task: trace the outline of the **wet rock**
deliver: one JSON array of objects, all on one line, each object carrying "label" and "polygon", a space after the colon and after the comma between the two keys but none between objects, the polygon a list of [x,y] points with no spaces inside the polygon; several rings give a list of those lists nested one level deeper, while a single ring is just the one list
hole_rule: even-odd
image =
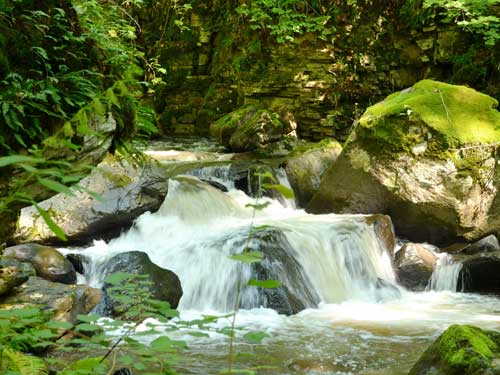
[{"label": "wet rock", "polygon": [[462,268],[459,275],[457,289],[464,292],[483,293],[490,293],[500,295],[500,252],[496,252],[494,253],[482,253],[462,258]]},{"label": "wet rock", "polygon": [[373,215],[370,215],[365,218],[364,219],[366,223],[373,226],[376,235],[378,240],[391,257],[393,256],[396,244],[396,238],[391,218],[388,215],[377,214]]},{"label": "wet rock", "polygon": [[496,374],[500,373],[500,364],[498,360],[500,356],[500,333],[493,331],[483,330],[474,326],[464,325],[452,325],[425,351],[417,362],[410,371],[408,375],[479,375]]},{"label": "wet rock", "polygon": [[[316,213],[328,212],[345,213],[384,213],[391,216],[397,233],[415,242],[428,242],[443,246],[464,240],[473,241],[491,233],[500,234],[500,165],[496,161],[498,150],[500,112],[494,109],[498,104],[496,100],[464,86],[456,86],[434,81],[424,80],[415,84],[411,90],[405,90],[391,95],[381,102],[369,108],[362,117],[350,136],[347,143],[338,159],[323,176],[319,189],[309,204],[308,211]],[[475,147],[481,143],[485,147]]]},{"label": "wet rock", "polygon": [[76,283],[76,274],[73,265],[56,249],[52,247],[29,243],[9,247],[4,250],[4,258],[11,258],[19,261],[30,262],[35,268],[37,276],[41,277],[47,280],[61,283],[72,284]]},{"label": "wet rock", "polygon": [[310,146],[310,148],[304,152],[299,152],[295,155],[287,159],[285,170],[291,186],[295,194],[296,200],[300,207],[306,207],[313,196],[318,190],[323,173],[333,164],[342,151],[342,147],[338,142],[331,140]]},{"label": "wet rock", "polygon": [[73,254],[68,254],[66,255],[66,259],[71,262],[76,272],[80,273],[81,275],[85,275],[85,265],[89,263],[89,259],[86,255],[75,253],[71,253]]},{"label": "wet rock", "polygon": [[[169,270],[160,267],[152,262],[146,253],[138,251],[131,251],[116,255],[108,261],[103,271],[103,275],[107,276],[117,272],[121,272],[148,276],[148,280],[152,283],[150,290],[154,298],[160,300],[169,302],[171,308],[176,308],[182,295],[182,289],[180,281],[176,274]],[[112,298],[107,291],[110,287],[109,283],[102,286],[106,296],[103,302],[105,303],[105,312],[115,317],[119,317],[126,310],[126,306],[123,306]]]},{"label": "wet rock", "polygon": [[495,235],[490,235],[483,238],[478,241],[466,246],[456,253],[463,254],[472,255],[474,254],[491,252],[500,251],[500,246],[498,241]]},{"label": "wet rock", "polygon": [[210,126],[210,135],[220,143],[236,152],[252,151],[264,145],[281,140],[286,136],[296,137],[295,132],[295,123],[287,121],[278,114],[269,110],[252,105],[247,105],[222,117]]},{"label": "wet rock", "polygon": [[[53,219],[64,231],[69,240],[84,242],[110,232],[117,234],[124,228],[130,226],[133,220],[141,214],[147,211],[153,211],[159,208],[167,192],[168,186],[168,178],[164,169],[151,160],[147,160],[143,166],[135,166],[122,159],[109,155],[89,175],[78,184],[91,193],[83,192],[75,192],[75,197],[64,194],[58,194],[51,198],[40,203],[41,207],[51,212]],[[60,241],[48,227],[33,206],[24,208],[21,212],[15,237],[18,242],[31,242],[60,243]]]},{"label": "wet rock", "polygon": [[[2,258],[0,261],[0,296],[4,295],[10,292],[14,288],[26,282],[31,275],[29,266],[24,263],[18,261],[14,259],[10,259]],[[34,272],[34,269],[31,269],[31,272]]]},{"label": "wet rock", "polygon": [[241,306],[248,308],[262,306],[276,310],[280,314],[290,315],[295,314],[307,308],[316,307],[320,300],[314,291],[314,289],[305,275],[303,268],[292,255],[293,249],[283,234],[277,229],[269,229],[256,234],[250,246],[252,250],[263,252],[264,256],[262,261],[252,265],[253,273],[253,278],[259,280],[278,280],[282,284],[277,288],[271,289],[259,288],[259,301],[257,306]]},{"label": "wet rock", "polygon": [[74,323],[78,314],[87,314],[96,306],[100,299],[100,290],[84,285],[68,285],[60,283],[48,281],[39,277],[32,276],[25,283],[18,287],[8,296],[1,301],[0,305],[0,309],[5,309],[31,307],[36,307],[42,310],[53,312],[55,320],[66,321]]},{"label": "wet rock", "polygon": [[431,277],[438,258],[432,251],[421,245],[413,243],[405,243],[402,247],[395,255],[394,261],[394,265],[398,281],[401,285],[411,290],[424,290],[426,287]]}]

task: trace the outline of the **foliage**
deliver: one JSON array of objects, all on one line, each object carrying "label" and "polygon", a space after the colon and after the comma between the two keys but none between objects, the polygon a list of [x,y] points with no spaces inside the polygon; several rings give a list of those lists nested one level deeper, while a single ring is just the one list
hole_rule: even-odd
[{"label": "foliage", "polygon": [[[167,302],[153,299],[145,276],[122,273],[118,273],[109,276],[105,281],[113,286],[107,290],[113,298],[127,304],[126,318],[131,319],[136,323],[114,320],[101,320],[97,314],[79,315],[77,324],[51,320],[49,314],[35,307],[9,310],[0,310],[0,348],[4,360],[0,365],[3,371],[12,370],[10,374],[26,375],[31,374],[40,375],[46,373],[46,364],[59,369],[61,374],[83,375],[112,373],[120,367],[128,367],[138,371],[145,371],[149,374],[174,374],[172,367],[178,350],[185,347],[185,343],[172,340],[157,329],[171,318],[177,316],[177,311],[171,309]],[[48,349],[63,353],[77,353],[81,359],[68,365],[65,359],[55,357],[42,359],[24,353],[36,354],[44,352]],[[139,333],[135,330],[146,318],[154,318],[157,323],[150,322],[146,323],[147,329]],[[140,337],[146,335],[158,335],[149,345],[141,342]],[[117,339],[103,332],[119,332]],[[25,372],[20,368],[32,368]]]},{"label": "foliage", "polygon": [[500,6],[500,0],[458,0],[454,1],[440,0],[423,0],[422,7],[426,17],[430,17],[433,13],[437,13],[446,23],[453,23],[461,27],[467,31],[480,36],[486,46],[494,46],[500,39],[500,15],[498,11],[494,13],[493,8]]},{"label": "foliage", "polygon": [[326,40],[333,30],[332,26],[325,27],[331,16],[324,14],[325,10],[318,2],[312,2],[300,0],[256,0],[244,2],[237,8],[237,12],[248,19],[252,30],[260,30],[267,31],[275,38],[278,43],[294,42],[297,36],[307,33],[315,33],[322,39]]}]

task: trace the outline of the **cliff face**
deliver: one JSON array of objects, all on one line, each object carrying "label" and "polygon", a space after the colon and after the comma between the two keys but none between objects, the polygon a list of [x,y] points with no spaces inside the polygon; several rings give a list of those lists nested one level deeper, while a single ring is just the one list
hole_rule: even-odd
[{"label": "cliff face", "polygon": [[167,84],[159,94],[156,103],[157,109],[161,115],[161,125],[164,133],[185,134],[207,134],[210,123],[242,105],[260,103],[275,111],[292,113],[297,123],[299,136],[316,141],[329,135],[344,140],[353,122],[370,104],[378,101],[390,93],[410,86],[420,79],[427,78],[469,85],[495,97],[500,97],[498,90],[499,72],[494,67],[496,48],[486,49],[478,46],[478,37],[443,22],[436,16],[429,16],[422,22],[419,7],[407,5],[412,1],[357,1],[355,5],[346,5],[345,1],[339,2],[328,25],[332,32],[327,40],[321,40],[316,34],[307,33],[297,37],[295,42],[278,43],[273,36],[261,30],[253,30],[247,18],[236,13],[237,2],[212,0],[196,3],[187,18],[191,31],[169,34],[161,44],[159,62],[167,68]]}]

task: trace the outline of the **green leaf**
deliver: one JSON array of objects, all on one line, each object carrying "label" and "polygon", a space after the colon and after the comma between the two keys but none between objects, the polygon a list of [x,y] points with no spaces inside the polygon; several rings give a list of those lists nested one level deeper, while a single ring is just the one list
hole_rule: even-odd
[{"label": "green leaf", "polygon": [[68,330],[74,327],[73,326],[71,323],[63,321],[49,321],[47,325],[49,328],[54,329],[63,329]]},{"label": "green leaf", "polygon": [[244,339],[250,343],[254,344],[258,344],[262,342],[262,340],[268,337],[271,337],[266,333],[261,331],[257,331],[255,332],[250,332],[243,335]]},{"label": "green leaf", "polygon": [[75,197],[75,195],[73,191],[69,188],[62,184],[56,181],[47,179],[45,178],[37,178],[38,182],[42,185],[58,193],[62,193],[71,196]]},{"label": "green leaf", "polygon": [[259,251],[247,251],[249,252],[245,252],[238,254],[234,254],[229,257],[230,259],[242,262],[248,264],[257,263],[263,260],[263,253]]},{"label": "green leaf", "polygon": [[254,208],[256,210],[262,210],[269,206],[271,203],[270,201],[266,201],[260,204],[250,204],[250,203],[245,205],[245,207],[250,208]]},{"label": "green leaf", "polygon": [[4,167],[8,165],[14,164],[25,163],[41,163],[45,162],[45,159],[41,158],[37,158],[29,156],[23,155],[12,155],[8,156],[0,157],[0,167]]},{"label": "green leaf", "polygon": [[269,289],[273,289],[278,287],[282,285],[281,284],[280,281],[276,280],[259,280],[251,279],[247,282],[249,286],[255,286],[264,288]]},{"label": "green leaf", "polygon": [[268,190],[274,190],[278,191],[281,195],[287,199],[294,199],[295,196],[293,190],[290,189],[282,185],[278,184],[263,184],[263,188],[264,188]]},{"label": "green leaf", "polygon": [[95,322],[100,318],[100,316],[96,314],[87,314],[89,315],[78,314],[77,317],[78,320],[82,322],[90,323]]},{"label": "green leaf", "polygon": [[67,241],[68,240],[64,232],[52,219],[48,212],[41,208],[37,203],[33,201],[33,204],[49,228],[57,237],[63,241]]},{"label": "green leaf", "polygon": [[76,330],[78,331],[93,332],[97,331],[102,330],[102,326],[101,328],[99,325],[87,323],[81,323],[76,326]]}]

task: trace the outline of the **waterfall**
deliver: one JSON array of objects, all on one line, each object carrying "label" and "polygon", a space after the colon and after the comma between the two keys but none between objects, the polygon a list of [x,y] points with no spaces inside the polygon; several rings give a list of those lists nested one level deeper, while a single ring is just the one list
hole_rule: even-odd
[{"label": "waterfall", "polygon": [[437,264],[430,279],[428,289],[438,291],[450,291],[457,292],[458,279],[463,265],[459,262],[455,262],[452,256],[448,254],[438,254],[438,259]]},{"label": "waterfall", "polygon": [[[118,253],[126,251],[137,250],[146,252],[153,262],[176,273],[180,278],[184,293],[179,306],[179,310],[218,311],[231,311],[234,306],[239,280],[245,285],[250,278],[257,278],[263,271],[280,280],[289,297],[300,302],[306,307],[314,307],[318,302],[333,303],[354,299],[374,302],[394,297],[399,293],[389,255],[379,244],[373,225],[367,224],[365,215],[312,215],[290,207],[285,207],[276,200],[261,197],[256,203],[267,202],[267,208],[254,212],[248,205],[257,201],[240,191],[233,189],[226,193],[190,176],[181,176],[169,181],[168,195],[158,212],[142,214],[130,230],[108,243],[100,242],[85,251],[93,260],[88,273],[91,277],[90,283],[97,286],[103,281],[100,272],[107,260]],[[261,251],[265,254],[265,265],[258,267],[241,263],[230,259],[231,254],[240,253],[248,248]],[[241,292],[241,305],[246,308],[258,307],[270,299],[255,287],[244,287]],[[251,240],[246,241],[251,230]]]}]

